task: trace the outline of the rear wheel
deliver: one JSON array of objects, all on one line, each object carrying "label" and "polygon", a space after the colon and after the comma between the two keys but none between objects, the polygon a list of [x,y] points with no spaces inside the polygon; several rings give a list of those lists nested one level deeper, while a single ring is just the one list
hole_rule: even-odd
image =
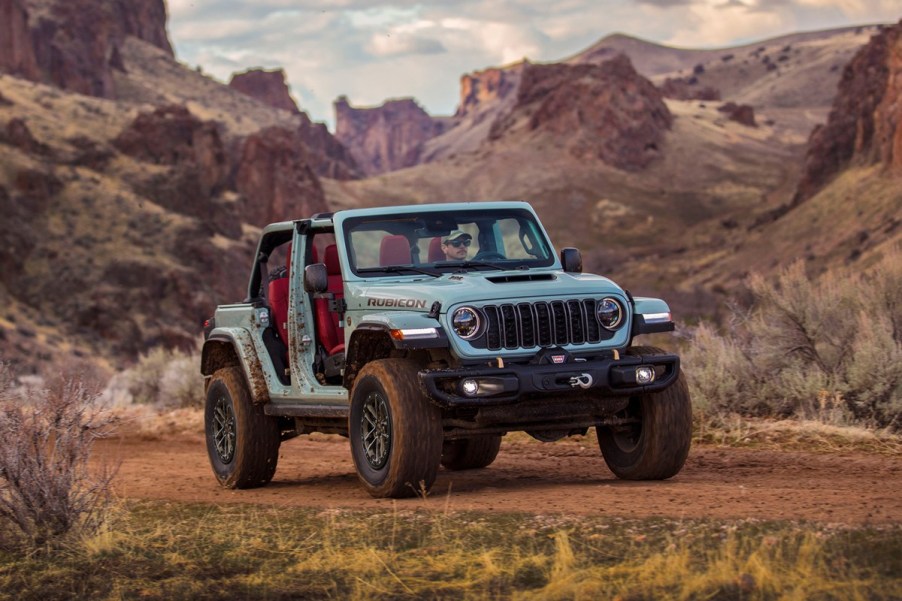
[{"label": "rear wheel", "polygon": [[[597,431],[600,449],[607,465],[618,478],[630,480],[650,480],[671,478],[681,470],[688,455],[692,432],[692,418],[690,397],[684,376],[681,371],[676,382],[663,391],[637,396],[631,399],[627,408],[617,415],[629,421],[619,426],[599,427]],[[632,347],[626,352],[631,355],[646,355],[661,354],[666,351],[653,347]]]},{"label": "rear wheel", "polygon": [[440,411],[422,393],[419,389],[416,363],[401,359],[380,359],[367,364],[356,378],[351,396],[349,433],[352,455],[359,478],[366,489],[374,497],[407,497],[428,492],[435,479],[442,453],[442,428]]},{"label": "rear wheel", "polygon": [[220,484],[225,487],[242,489],[263,486],[271,480],[276,470],[280,440],[280,430],[277,419],[264,414],[261,406],[252,403],[242,371],[236,367],[228,367],[216,371],[207,390],[205,406],[205,427],[207,450],[214,473]]},{"label": "rear wheel", "polygon": [[496,458],[499,452],[502,439],[501,435],[491,435],[448,441],[443,444],[441,465],[450,470],[460,470],[484,468],[491,464]]}]

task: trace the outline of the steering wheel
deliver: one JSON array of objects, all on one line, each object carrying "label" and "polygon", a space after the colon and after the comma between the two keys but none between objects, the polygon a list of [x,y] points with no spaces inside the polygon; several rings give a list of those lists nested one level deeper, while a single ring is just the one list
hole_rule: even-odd
[{"label": "steering wheel", "polygon": [[473,260],[477,261],[506,260],[506,257],[502,253],[493,251],[486,251],[478,253]]}]

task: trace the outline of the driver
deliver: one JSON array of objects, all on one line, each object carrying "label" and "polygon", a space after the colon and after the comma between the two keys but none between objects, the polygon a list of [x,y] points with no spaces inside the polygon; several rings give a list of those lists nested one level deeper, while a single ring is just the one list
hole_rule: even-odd
[{"label": "driver", "polygon": [[472,236],[460,230],[454,230],[448,235],[442,238],[441,245],[441,249],[447,261],[463,261],[467,259],[468,249],[472,241]]}]

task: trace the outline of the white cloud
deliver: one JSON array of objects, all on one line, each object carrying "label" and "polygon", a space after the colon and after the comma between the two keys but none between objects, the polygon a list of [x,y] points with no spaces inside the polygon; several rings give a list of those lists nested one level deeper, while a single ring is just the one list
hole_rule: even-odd
[{"label": "white cloud", "polygon": [[582,50],[610,33],[621,32],[653,41],[691,47],[723,46],[753,41],[793,31],[898,20],[902,9],[898,0],[556,0],[460,0],[452,3],[439,0],[178,0],[169,0],[170,32],[179,58],[227,81],[231,73],[256,66],[285,68],[294,96],[313,119],[331,121],[333,99],[346,94],[353,105],[377,105],[389,98],[413,96],[432,114],[451,114],[456,108],[460,75],[529,58],[534,61],[561,60]]},{"label": "white cloud", "polygon": [[466,18],[451,17],[441,20],[440,25],[447,39],[446,44],[451,50],[462,51],[477,51],[488,60],[485,66],[510,63],[526,57],[537,57],[541,50],[540,42],[530,28],[497,21],[482,21]]},{"label": "white cloud", "polygon": [[379,57],[386,57],[410,54],[437,54],[447,51],[438,36],[434,36],[435,24],[427,20],[413,20],[393,25],[380,27],[379,30],[373,32],[365,49],[373,55]]},{"label": "white cloud", "polygon": [[416,20],[418,11],[412,8],[388,6],[378,6],[367,9],[347,11],[347,17],[353,26],[362,29],[380,29],[402,27],[403,25]]},{"label": "white cloud", "polygon": [[437,40],[401,33],[393,35],[389,34],[382,35],[378,34],[373,36],[366,48],[373,55],[383,57],[408,54],[423,55],[440,53],[445,51],[444,46]]},{"label": "white cloud", "polygon": [[[683,28],[675,32],[666,42],[674,45],[690,47],[699,46],[699,38],[703,37],[705,46],[725,46],[734,41],[765,37],[796,28],[791,22],[793,17],[783,9],[765,10],[756,10],[752,2],[737,0],[727,3],[720,0],[704,0],[676,9],[667,9],[660,12],[673,12],[677,10],[682,14]],[[703,36],[698,35],[703,30]],[[647,9],[653,11],[659,9]]]},{"label": "white cloud", "polygon": [[821,9],[838,9],[845,15],[851,18],[875,19],[880,22],[897,21],[902,17],[902,7],[898,0],[798,0],[799,5]]}]

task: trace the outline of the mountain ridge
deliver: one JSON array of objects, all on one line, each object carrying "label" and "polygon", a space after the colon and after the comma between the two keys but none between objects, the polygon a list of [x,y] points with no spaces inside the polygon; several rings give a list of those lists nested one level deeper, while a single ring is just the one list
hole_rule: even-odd
[{"label": "mountain ridge", "polygon": [[[783,134],[803,143],[813,126],[826,118],[841,72],[840,68],[867,39],[874,27],[860,26],[779,36],[740,46],[715,49],[676,49],[623,34],[608,36],[581,52],[557,62],[535,64],[599,64],[622,54],[628,56],[636,71],[650,80],[669,96],[677,99],[732,102],[755,111],[770,109]],[[355,130],[355,140],[366,139],[368,148],[377,149],[395,145],[406,148],[405,160],[394,165],[373,149],[371,157],[365,147],[354,149],[356,161],[370,165],[368,175],[440,160],[463,153],[476,152],[488,139],[493,125],[511,111],[523,70],[533,65],[528,61],[520,61],[503,66],[492,67],[462,75],[460,79],[460,100],[455,114],[449,118],[430,117],[436,125],[428,134],[422,127],[410,140],[394,132],[390,142],[385,134],[358,122],[351,126],[350,115],[343,105],[336,104],[336,131]],[[367,107],[370,124],[390,122],[395,100],[387,104]],[[425,113],[417,119],[427,121]],[[805,80],[796,85],[793,80]]]},{"label": "mountain ridge", "polygon": [[[880,222],[894,205],[897,179],[873,165],[854,164],[797,209],[785,211],[803,171],[811,122],[827,116],[826,92],[808,93],[818,103],[800,106],[798,96],[753,105],[756,127],[730,120],[719,108],[735,99],[727,92],[719,102],[665,98],[657,83],[620,58],[598,64],[517,64],[461,75],[461,111],[442,121],[442,133],[411,144],[403,131],[390,145],[376,135],[372,146],[397,162],[390,171],[362,179],[363,164],[322,126],[272,99],[288,94],[283,81],[267,92],[236,90],[176,61],[165,47],[124,32],[91,56],[100,83],[83,94],[39,73],[33,79],[21,75],[29,53],[17,51],[18,63],[0,63],[0,269],[0,354],[36,371],[72,354],[121,368],[155,345],[192,348],[213,306],[245,297],[249,264],[261,225],[348,206],[516,198],[531,201],[556,241],[582,247],[587,268],[616,277],[637,294],[660,292],[680,311],[716,312],[720,296],[734,288],[747,268],[775,269],[783,259],[774,249],[813,254],[812,268],[826,268],[841,261],[865,260],[899,235]],[[823,59],[821,46],[796,42],[781,62],[781,46],[743,57],[760,99],[800,73],[839,81],[842,73]],[[22,23],[64,17],[86,0],[71,0],[68,11],[54,10],[62,0],[0,0],[0,14],[12,17],[0,25],[23,39]],[[717,85],[724,90],[741,89],[737,57],[727,62],[718,56],[699,73],[682,73],[686,86]],[[817,239],[808,222],[819,213],[841,215],[846,228],[833,247]],[[838,34],[837,56],[852,56],[859,35]],[[609,90],[622,83],[640,101],[635,107]],[[851,207],[847,198],[864,190],[874,202]],[[627,134],[634,125],[641,134],[632,148]],[[426,114],[421,123],[433,128],[436,119]],[[879,122],[897,116],[874,113]],[[54,48],[53,36],[38,43]]]}]

